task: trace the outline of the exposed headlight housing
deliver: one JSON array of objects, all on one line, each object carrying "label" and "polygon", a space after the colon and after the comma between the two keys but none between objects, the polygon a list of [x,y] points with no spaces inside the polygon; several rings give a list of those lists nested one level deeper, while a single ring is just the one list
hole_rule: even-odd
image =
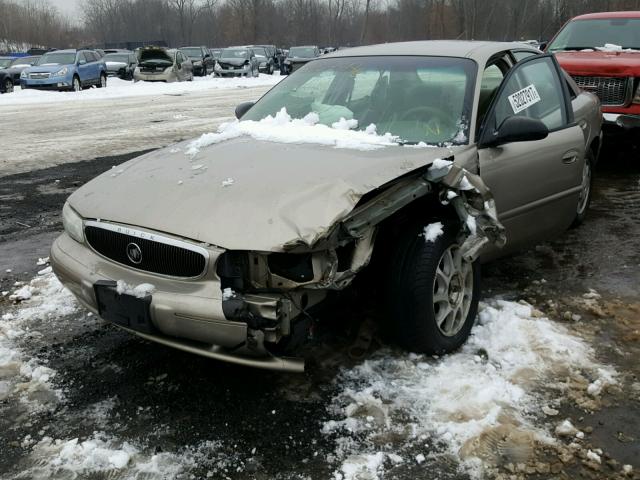
[{"label": "exposed headlight housing", "polygon": [[640,80],[633,99],[632,102],[636,104],[640,104]]},{"label": "exposed headlight housing", "polygon": [[52,76],[64,76],[68,73],[68,69],[67,67],[63,67],[63,68],[53,74]]},{"label": "exposed headlight housing", "polygon": [[84,240],[83,225],[83,220],[81,216],[74,211],[67,201],[64,205],[62,212],[62,220],[64,229],[69,236],[78,242],[82,244]]}]

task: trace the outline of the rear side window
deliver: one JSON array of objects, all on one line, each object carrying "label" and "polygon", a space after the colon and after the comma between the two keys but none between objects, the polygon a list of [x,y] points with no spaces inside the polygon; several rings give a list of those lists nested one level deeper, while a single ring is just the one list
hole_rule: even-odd
[{"label": "rear side window", "polygon": [[519,67],[509,79],[496,104],[496,127],[500,126],[505,119],[511,116],[524,116],[540,120],[551,130],[560,128],[567,124],[563,87],[557,74],[555,66],[549,56],[538,60],[532,60]]},{"label": "rear side window", "polygon": [[516,61],[517,62],[521,62],[520,61],[535,55],[538,55],[534,52],[528,51],[512,51],[512,53]]}]

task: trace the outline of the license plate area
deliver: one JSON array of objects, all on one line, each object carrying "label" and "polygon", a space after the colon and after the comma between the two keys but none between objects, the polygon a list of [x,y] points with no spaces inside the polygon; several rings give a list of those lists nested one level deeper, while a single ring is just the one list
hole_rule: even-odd
[{"label": "license plate area", "polygon": [[154,333],[156,330],[151,321],[150,308],[152,297],[149,295],[143,298],[139,298],[132,295],[118,293],[116,282],[101,280],[94,284],[94,289],[96,297],[99,315],[106,321],[137,331],[145,333]]}]

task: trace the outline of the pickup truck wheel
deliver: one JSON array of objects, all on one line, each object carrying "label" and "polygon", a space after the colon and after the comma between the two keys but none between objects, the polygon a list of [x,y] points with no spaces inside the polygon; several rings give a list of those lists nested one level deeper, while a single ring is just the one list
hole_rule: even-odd
[{"label": "pickup truck wheel", "polygon": [[82,86],[80,80],[77,76],[74,76],[73,79],[72,83],[72,87],[73,91],[78,92],[79,92],[82,90]]},{"label": "pickup truck wheel", "polygon": [[4,93],[10,93],[14,91],[14,86],[12,81],[10,80],[12,79],[7,78],[4,82],[4,90],[3,88]]},{"label": "pickup truck wheel", "polygon": [[102,74],[100,76],[100,80],[98,86],[98,88],[106,88],[107,84],[107,79],[106,75]]},{"label": "pickup truck wheel", "polygon": [[460,347],[468,338],[477,313],[480,294],[480,268],[478,262],[471,263],[463,258],[457,237],[458,229],[457,224],[451,223],[444,226],[442,235],[432,241],[427,241],[422,234],[424,225],[418,225],[408,229],[396,247],[390,260],[390,273],[387,286],[387,320],[390,333],[402,347],[413,352],[437,355],[451,352]]},{"label": "pickup truck wheel", "polygon": [[593,171],[594,157],[593,153],[590,149],[585,157],[585,160],[582,173],[581,189],[576,209],[576,216],[571,226],[573,228],[577,227],[582,224],[587,215],[587,214],[591,200],[592,184],[593,180]]}]

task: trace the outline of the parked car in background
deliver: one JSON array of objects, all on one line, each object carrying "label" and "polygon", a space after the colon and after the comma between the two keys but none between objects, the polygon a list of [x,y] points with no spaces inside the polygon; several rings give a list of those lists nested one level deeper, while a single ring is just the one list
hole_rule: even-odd
[{"label": "parked car in background", "polygon": [[124,52],[110,53],[106,53],[103,59],[105,61],[108,76],[115,76],[124,80],[133,80],[135,70],[138,65],[138,61],[136,55],[130,51],[122,51]]},{"label": "parked car in background", "polygon": [[279,69],[280,68],[279,59],[279,55],[278,48],[274,45],[256,45],[254,46],[264,47],[266,51],[268,56],[273,59],[275,69]]},{"label": "parked car in background", "polygon": [[93,85],[102,88],[107,86],[107,73],[106,64],[94,50],[81,50],[69,49],[67,50],[56,50],[42,55],[35,65],[22,70],[20,78],[21,88],[26,89],[69,90],[78,91]]},{"label": "parked car in background", "polygon": [[634,12],[620,12],[596,13],[578,16],[567,23],[549,43],[546,50],[554,54],[563,68],[570,74],[581,89],[594,93],[600,98],[606,126],[612,131],[621,132],[625,130],[640,128],[640,11]]},{"label": "parked car in background", "polygon": [[161,47],[150,46],[141,48],[136,51],[136,56],[138,60],[138,65],[134,71],[134,81],[154,81],[169,82],[192,81],[194,76],[192,63],[184,53],[178,50]]},{"label": "parked car in background", "polygon": [[[601,120],[598,98],[569,84],[554,57],[518,43],[425,41],[361,47],[326,55],[276,85],[257,102],[238,105],[236,115],[240,120],[259,121],[284,109],[294,118],[309,118],[329,128],[339,120],[354,120],[360,130],[389,132],[399,140],[375,151],[307,143],[281,143],[242,136],[200,146],[197,163],[211,166],[181,185],[194,160],[183,149],[172,147],[148,153],[121,166],[127,174],[114,176],[109,171],[74,191],[61,211],[65,231],[53,244],[50,257],[54,273],[87,308],[109,322],[149,340],[208,357],[256,367],[302,371],[304,361],[284,357],[296,343],[305,341],[313,330],[312,309],[347,287],[362,288],[366,311],[379,311],[394,339],[405,349],[430,355],[452,352],[466,341],[474,324],[481,295],[480,263],[554,236],[583,220],[589,205],[592,164],[599,153]],[[265,139],[279,127],[266,125],[260,132]],[[231,188],[223,178],[236,178]]]},{"label": "parked car in background", "polygon": [[293,72],[310,61],[315,59],[320,56],[320,49],[316,46],[298,46],[296,47],[291,47],[288,56],[284,61],[281,70],[281,74],[287,75]]},{"label": "parked car in background", "polygon": [[189,58],[193,66],[193,71],[194,75],[205,76],[212,72],[213,73],[215,61],[207,47],[201,46],[196,47],[183,47],[178,49]]},{"label": "parked car in background", "polygon": [[260,73],[273,74],[275,70],[275,63],[273,55],[265,47],[261,46],[249,46],[245,48],[248,48],[254,54],[258,62],[259,71]]},{"label": "parked car in background", "polygon": [[214,74],[221,77],[230,76],[250,76],[257,77],[259,74],[259,66],[257,58],[250,49],[243,47],[232,47],[224,49],[221,53],[220,57],[217,61],[214,68]]},{"label": "parked car in background", "polygon": [[[12,91],[15,86],[20,85],[20,76],[22,71],[27,68],[34,65],[41,56],[36,55],[31,56],[15,57],[0,57],[0,71],[3,71],[2,80],[2,85],[0,85],[0,92],[5,93]],[[11,85],[7,84],[7,79],[11,79]]]}]

